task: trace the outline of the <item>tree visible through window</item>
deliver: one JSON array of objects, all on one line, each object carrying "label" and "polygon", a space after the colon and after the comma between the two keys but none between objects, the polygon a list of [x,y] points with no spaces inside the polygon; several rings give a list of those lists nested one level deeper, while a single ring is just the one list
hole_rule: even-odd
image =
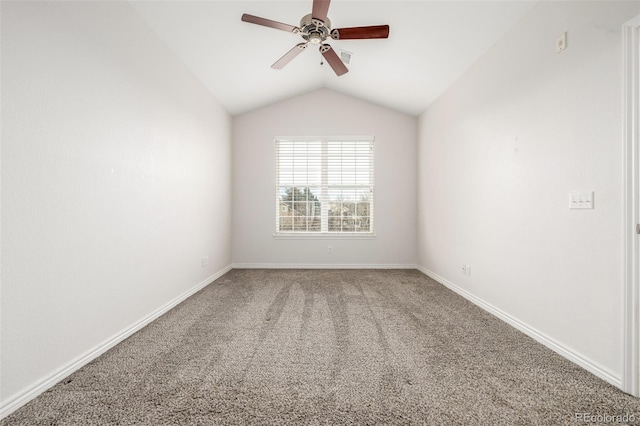
[{"label": "tree visible through window", "polygon": [[374,150],[373,138],[327,139],[316,140],[276,140],[276,233],[373,233]]}]

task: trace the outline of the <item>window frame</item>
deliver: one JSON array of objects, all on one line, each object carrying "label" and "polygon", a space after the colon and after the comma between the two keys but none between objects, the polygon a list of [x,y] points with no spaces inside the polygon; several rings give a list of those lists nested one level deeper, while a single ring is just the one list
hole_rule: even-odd
[{"label": "window frame", "polygon": [[[275,230],[273,235],[274,239],[372,239],[376,237],[375,228],[375,207],[376,203],[375,196],[375,137],[371,135],[356,135],[354,136],[281,136],[274,138],[275,190],[275,213],[274,222]],[[322,162],[327,161],[328,155],[325,147],[331,142],[365,142],[369,144],[370,150],[369,185],[371,196],[369,211],[370,230],[365,232],[331,231],[327,230],[328,222],[328,184],[327,169],[323,168],[320,187],[322,188],[319,195],[321,206],[321,231],[282,231],[278,229],[281,205],[280,196],[280,166],[279,162],[280,156],[279,146],[280,142],[305,142],[319,142],[323,143]]]}]

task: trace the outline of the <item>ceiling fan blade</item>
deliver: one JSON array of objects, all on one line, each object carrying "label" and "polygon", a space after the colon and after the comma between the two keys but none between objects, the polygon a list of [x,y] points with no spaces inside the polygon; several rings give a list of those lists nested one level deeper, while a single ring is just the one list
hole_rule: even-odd
[{"label": "ceiling fan blade", "polygon": [[295,33],[299,31],[299,28],[294,26],[263,18],[248,14],[244,13],[242,16],[241,20],[245,22],[256,24],[285,31]]},{"label": "ceiling fan blade", "polygon": [[322,21],[326,21],[329,7],[330,3],[330,0],[314,0],[313,3],[312,14],[312,18],[317,19]]},{"label": "ceiling fan blade", "polygon": [[320,48],[320,52],[329,64],[338,77],[348,72],[349,70],[335,52],[330,45],[326,44],[322,44]]},{"label": "ceiling fan blade", "polygon": [[380,25],[376,26],[357,27],[345,28],[341,28],[332,30],[330,35],[334,40],[363,39],[375,39],[388,38],[389,34],[389,25]]},{"label": "ceiling fan blade", "polygon": [[306,47],[308,43],[300,43],[295,46],[271,66],[272,68],[277,69],[281,69],[302,52]]}]

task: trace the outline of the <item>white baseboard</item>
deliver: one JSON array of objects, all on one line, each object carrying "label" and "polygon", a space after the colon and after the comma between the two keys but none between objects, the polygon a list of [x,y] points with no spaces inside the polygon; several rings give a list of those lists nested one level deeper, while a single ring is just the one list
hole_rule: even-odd
[{"label": "white baseboard", "polygon": [[2,419],[18,409],[74,372],[144,327],[188,298],[200,290],[232,269],[231,264],[220,271],[207,278],[192,288],[167,303],[155,311],[124,330],[108,339],[101,344],[72,361],[68,364],[37,383],[31,387],[2,403],[0,407],[0,419]]},{"label": "white baseboard", "polygon": [[564,345],[516,318],[465,290],[427,269],[421,266],[417,266],[418,270],[476,305],[507,323],[562,356],[585,369],[600,378],[621,389],[622,387],[622,379],[618,376],[584,356],[565,346]]},{"label": "white baseboard", "polygon": [[290,264],[274,263],[235,263],[231,266],[235,269],[416,269],[416,264],[304,264],[294,263]]}]

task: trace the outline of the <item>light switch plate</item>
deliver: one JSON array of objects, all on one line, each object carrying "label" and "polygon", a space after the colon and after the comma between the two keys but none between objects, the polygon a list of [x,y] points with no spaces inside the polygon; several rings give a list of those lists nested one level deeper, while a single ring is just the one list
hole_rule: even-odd
[{"label": "light switch plate", "polygon": [[569,209],[593,209],[594,203],[593,204],[594,196],[594,192],[593,191],[589,192],[570,192],[570,202]]}]

